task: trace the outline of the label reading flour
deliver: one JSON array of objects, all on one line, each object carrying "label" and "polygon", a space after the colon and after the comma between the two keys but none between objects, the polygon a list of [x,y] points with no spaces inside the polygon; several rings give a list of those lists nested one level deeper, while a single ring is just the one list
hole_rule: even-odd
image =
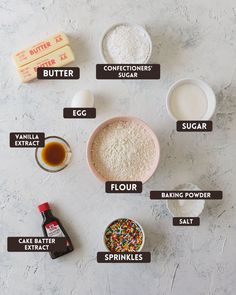
[{"label": "label reading flour", "polygon": [[45,143],[45,134],[43,133],[12,133],[14,132],[10,133],[10,147],[13,148],[27,148],[44,147]]},{"label": "label reading flour", "polygon": [[104,64],[97,64],[96,67],[96,78],[99,79],[160,79],[160,65],[158,64]]},{"label": "label reading flour", "polygon": [[177,121],[176,124],[176,130],[180,132],[209,132],[213,130],[213,126],[212,121],[191,121],[186,120],[182,121]]},{"label": "label reading flour", "polygon": [[106,193],[141,193],[142,191],[142,182],[138,181],[128,181],[124,182],[120,181],[107,181],[105,185],[105,186]]}]

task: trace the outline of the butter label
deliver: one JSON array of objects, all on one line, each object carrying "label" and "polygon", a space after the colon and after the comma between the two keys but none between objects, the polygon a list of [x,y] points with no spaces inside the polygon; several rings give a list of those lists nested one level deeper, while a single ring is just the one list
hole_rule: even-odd
[{"label": "butter label", "polygon": [[80,77],[80,71],[79,67],[49,67],[51,68],[44,67],[41,67],[37,68],[37,78],[40,79],[70,79],[79,79]]},{"label": "butter label", "polygon": [[60,48],[69,44],[69,41],[66,35],[62,32],[60,32],[48,38],[25,49],[21,50],[14,54],[13,55],[13,60],[18,68],[25,65],[35,60],[52,52]]}]

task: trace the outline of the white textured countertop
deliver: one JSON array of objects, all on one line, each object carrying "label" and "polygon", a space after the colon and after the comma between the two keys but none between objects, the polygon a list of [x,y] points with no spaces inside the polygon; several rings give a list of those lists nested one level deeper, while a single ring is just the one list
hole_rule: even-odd
[{"label": "white textured countertop", "polygon": [[[159,0],[127,1],[123,0],[105,1],[52,0],[36,1],[0,0],[1,71],[0,86],[0,231],[1,235],[0,272],[0,295],[17,295],[78,295],[137,295],[169,295],[234,295],[236,287],[236,221],[235,217],[236,195],[235,169],[236,145],[236,0]],[[97,124],[115,115],[130,115],[139,117],[148,123],[156,133],[161,143],[161,162],[154,176],[145,184],[143,194],[139,196],[123,196],[105,195],[103,186],[91,173],[87,167],[85,149],[88,137]],[[96,81],[95,76],[95,65],[100,62],[99,43],[102,33],[112,24],[126,21],[145,25],[152,38],[153,44],[152,62],[161,63],[161,80],[143,81]],[[64,31],[69,35],[76,58],[75,64],[81,68],[81,79],[76,81],[38,81],[28,84],[20,83],[10,56],[12,53],[59,31]],[[174,122],[169,118],[165,106],[165,97],[169,86],[176,80],[187,76],[202,78],[211,85],[217,96],[217,110],[213,118],[214,132],[205,134],[176,133]],[[97,264],[96,252],[104,250],[102,237],[104,229],[109,222],[120,216],[133,217],[143,225],[146,236],[145,251],[151,251],[153,261],[149,264]],[[75,252],[53,261],[46,253],[6,253],[6,236],[41,236],[41,217],[36,206],[45,201],[53,203],[54,212],[61,220],[69,232],[75,247]],[[171,217],[167,211],[164,201],[149,200],[149,191],[155,189],[170,189],[183,182],[192,182],[206,190],[224,190],[223,201],[207,201],[200,227],[173,227]],[[51,175],[39,169],[34,161],[34,149],[9,149],[9,132],[43,131],[48,135],[59,135],[69,141],[73,150],[73,160],[70,166],[60,173]],[[70,101],[76,91],[88,88],[96,95],[97,120],[63,120],[62,115],[63,107],[70,105]]]}]

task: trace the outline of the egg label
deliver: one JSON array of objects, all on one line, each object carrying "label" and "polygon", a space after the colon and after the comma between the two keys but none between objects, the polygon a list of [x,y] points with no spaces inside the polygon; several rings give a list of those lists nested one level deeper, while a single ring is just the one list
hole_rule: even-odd
[{"label": "egg label", "polygon": [[160,64],[97,64],[96,67],[96,79],[160,79]]},{"label": "egg label", "polygon": [[198,217],[173,217],[173,226],[199,226],[200,224],[200,218]]},{"label": "egg label", "polygon": [[40,79],[65,79],[69,80],[72,79],[72,80],[81,78],[80,77],[80,71],[79,67],[41,67],[37,68],[37,78]]},{"label": "egg label", "polygon": [[63,111],[63,117],[66,119],[91,119],[96,118],[96,108],[64,108]]},{"label": "egg label", "polygon": [[213,130],[213,126],[212,121],[190,121],[187,120],[183,121],[177,121],[176,124],[176,130],[180,132],[209,132]]},{"label": "egg label", "polygon": [[198,191],[194,190],[196,191],[151,191],[150,194],[150,199],[158,199],[162,200],[175,199],[185,199],[190,200],[201,199],[205,199],[209,200],[211,199],[213,200],[218,199],[222,199],[223,197],[223,192],[221,191]]},{"label": "egg label", "polygon": [[98,252],[97,255],[97,262],[100,263],[150,263],[151,261],[151,253],[149,252],[126,252],[122,253],[114,252],[115,253],[109,252]]}]

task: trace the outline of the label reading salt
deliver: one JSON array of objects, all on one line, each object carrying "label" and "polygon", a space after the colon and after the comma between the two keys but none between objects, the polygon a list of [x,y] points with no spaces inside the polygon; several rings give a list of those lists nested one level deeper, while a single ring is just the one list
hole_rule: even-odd
[{"label": "label reading salt", "polygon": [[213,125],[212,121],[193,121],[186,120],[182,121],[177,121],[176,124],[176,130],[180,132],[209,132],[213,130]]},{"label": "label reading salt", "polygon": [[151,253],[149,252],[125,252],[119,253],[113,252],[115,253],[109,252],[98,252],[97,255],[97,262],[100,263],[150,263],[151,261]]},{"label": "label reading salt", "polygon": [[10,147],[13,148],[27,148],[44,147],[45,143],[45,134],[40,132],[41,133],[34,133],[36,132],[30,133],[23,132],[19,133],[12,133],[14,132],[10,133]]},{"label": "label reading salt", "polygon": [[105,183],[105,187],[106,193],[142,193],[142,182],[138,181],[128,181],[124,182],[120,181],[108,181]]},{"label": "label reading salt", "polygon": [[79,79],[80,77],[80,71],[79,67],[38,67],[37,70],[37,78],[40,79],[54,79],[52,80],[59,79],[65,79],[70,80]]},{"label": "label reading salt", "polygon": [[150,194],[150,199],[168,200],[169,199],[184,199],[189,200],[202,199],[213,200],[218,199],[222,199],[223,197],[223,192],[221,191],[198,191],[194,190],[196,191],[151,191]]},{"label": "label reading salt", "polygon": [[173,226],[199,226],[200,224],[200,218],[198,217],[173,217]]},{"label": "label reading salt", "polygon": [[96,67],[96,79],[160,79],[160,64],[97,64]]},{"label": "label reading salt", "polygon": [[85,119],[96,118],[96,108],[64,108],[63,111],[63,117],[69,119]]}]

